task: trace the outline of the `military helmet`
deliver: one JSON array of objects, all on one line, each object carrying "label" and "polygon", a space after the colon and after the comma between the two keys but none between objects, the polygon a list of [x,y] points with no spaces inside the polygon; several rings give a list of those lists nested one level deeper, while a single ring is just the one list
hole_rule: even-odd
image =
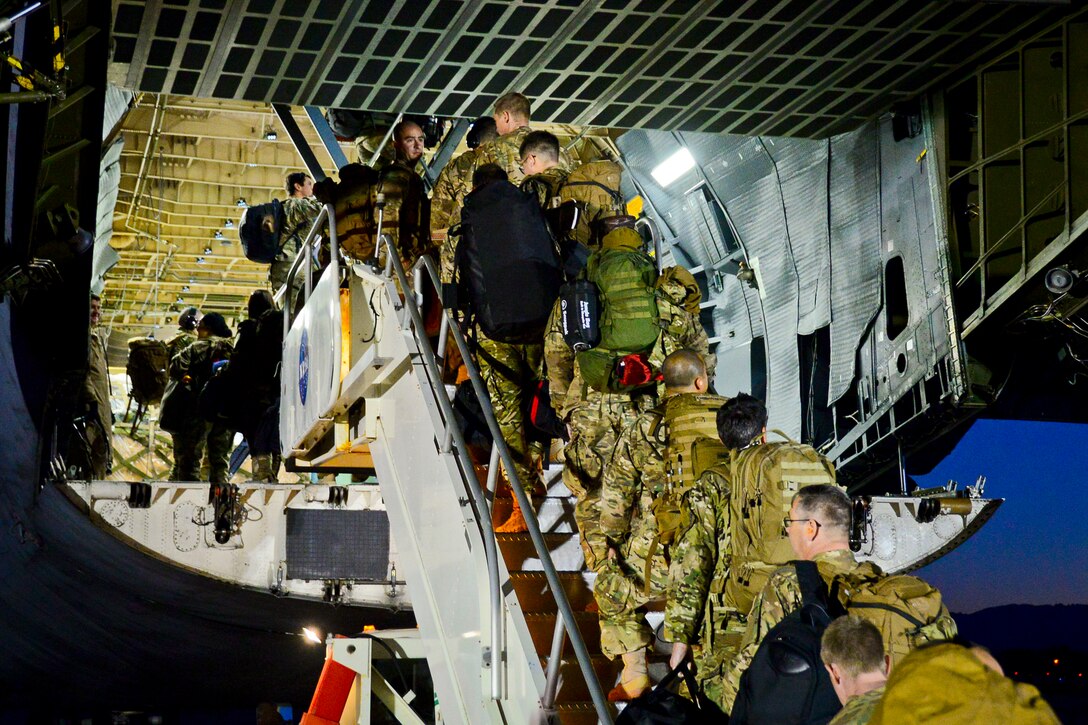
[{"label": "military helmet", "polygon": [[182,312],[179,317],[178,323],[181,329],[188,331],[195,331],[201,318],[201,314],[197,308],[191,306]]}]

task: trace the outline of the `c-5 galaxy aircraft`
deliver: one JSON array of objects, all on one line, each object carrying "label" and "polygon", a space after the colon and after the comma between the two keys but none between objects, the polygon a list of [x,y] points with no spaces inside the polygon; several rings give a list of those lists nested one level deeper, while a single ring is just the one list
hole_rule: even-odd
[{"label": "c-5 galaxy aircraft", "polygon": [[[235,247],[202,252],[241,202],[276,191],[231,169],[307,170],[320,180],[347,161],[322,109],[440,118],[425,174],[430,182],[460,147],[467,124],[508,89],[533,98],[533,122],[557,128],[579,159],[610,153],[625,166],[623,195],[640,207],[661,263],[685,265],[703,291],[703,321],[717,353],[719,392],[751,391],[767,400],[773,426],[831,456],[851,491],[872,497],[859,553],[904,571],[951,549],[994,512],[979,490],[910,492],[908,474],[926,472],[949,450],[975,415],[1083,421],[1084,327],[1080,317],[1088,219],[1085,57],[1088,17],[1074,2],[918,2],[911,0],[408,2],[237,0],[0,2],[5,66],[0,351],[6,418],[0,467],[3,705],[48,715],[110,709],[304,702],[322,662],[298,635],[304,624],[343,634],[410,626],[409,606],[420,629],[382,640],[393,651],[427,658],[428,684],[392,682],[389,709],[431,716],[430,680],[446,722],[522,721],[532,712],[570,722],[612,718],[599,693],[615,668],[589,648],[596,635],[565,491],[555,485],[522,535],[491,535],[492,505],[463,449],[411,294],[402,301],[394,284],[404,269],[372,270],[341,259],[313,282],[306,308],[290,322],[284,356],[283,452],[302,473],[352,472],[361,482],[295,484],[265,488],[239,483],[229,544],[209,539],[207,485],[78,480],[64,460],[80,415],[72,403],[87,366],[88,292],[103,289],[117,335],[143,335],[165,324],[184,284],[200,295],[183,301],[234,314],[260,276]],[[248,144],[224,123],[218,135],[197,124],[242,103],[275,105],[252,116]],[[926,531],[909,553],[899,530]],[[176,125],[168,117],[172,106],[189,108]]]}]

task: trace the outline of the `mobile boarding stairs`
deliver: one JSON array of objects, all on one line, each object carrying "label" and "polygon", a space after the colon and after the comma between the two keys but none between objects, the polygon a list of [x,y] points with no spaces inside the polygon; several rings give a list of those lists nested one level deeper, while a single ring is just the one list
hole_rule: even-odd
[{"label": "mobile boarding stairs", "polygon": [[[305,304],[298,313],[285,315],[280,427],[285,460],[301,471],[351,473],[356,481],[374,473],[379,487],[358,483],[297,485],[238,484],[238,495],[249,515],[235,517],[235,532],[228,546],[194,534],[178,545],[178,526],[215,515],[210,504],[185,498],[185,484],[154,484],[146,502],[132,504],[133,493],[117,482],[71,482],[67,484],[103,525],[162,558],[206,575],[286,596],[333,599],[343,605],[412,607],[419,629],[376,633],[386,651],[426,658],[444,723],[611,722],[617,711],[605,698],[623,665],[600,654],[597,615],[591,611],[593,574],[585,571],[573,518],[573,499],[555,475],[544,500],[532,501],[512,472],[509,480],[529,526],[526,534],[494,534],[492,522],[509,514],[510,500],[493,497],[499,464],[514,471],[464,334],[444,310],[436,350],[425,332],[422,301],[426,287],[441,289],[434,263],[426,256],[414,266],[412,286],[387,235],[378,239],[385,264],[354,262],[340,258],[331,206],[326,206],[311,230],[288,279],[303,273]],[[988,519],[1001,501],[983,499],[980,485],[960,492],[944,488],[913,497],[871,497],[863,513],[859,555],[892,572],[914,569],[956,547]],[[389,581],[295,580],[283,574],[293,563],[284,545],[299,510],[352,510],[387,515],[390,537],[376,565],[389,567]],[[447,338],[460,350],[495,443],[486,472],[472,460],[458,425],[441,370]],[[357,672],[354,721],[369,722],[370,690],[403,722],[422,722],[407,693],[397,693],[370,669],[371,640],[330,640],[330,658]],[[308,262],[328,221],[331,262],[314,283]],[[156,516],[163,531],[175,526],[173,537],[147,534]]]}]

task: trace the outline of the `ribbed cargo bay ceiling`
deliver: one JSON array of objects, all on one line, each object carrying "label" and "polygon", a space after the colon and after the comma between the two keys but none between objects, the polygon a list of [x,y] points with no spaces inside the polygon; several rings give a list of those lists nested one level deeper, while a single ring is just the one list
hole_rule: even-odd
[{"label": "ribbed cargo bay ceiling", "polygon": [[534,120],[562,124],[822,138],[844,131],[1007,46],[1011,37],[1027,37],[1073,9],[1063,2],[966,2],[951,0],[726,0],[717,3],[688,0],[502,0],[115,0],[113,80],[130,89],[187,96],[464,117],[485,114],[495,96],[515,88],[534,99]]}]

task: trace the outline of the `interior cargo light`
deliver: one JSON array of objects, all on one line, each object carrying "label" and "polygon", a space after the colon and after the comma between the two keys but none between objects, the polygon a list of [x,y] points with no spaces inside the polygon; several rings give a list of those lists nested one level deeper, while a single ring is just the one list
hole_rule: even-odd
[{"label": "interior cargo light", "polygon": [[246,208],[248,205],[245,199],[245,198],[240,197],[236,202],[236,206],[240,208]]},{"label": "interior cargo light", "polygon": [[304,637],[309,641],[316,644],[322,644],[323,640],[319,633],[316,630],[309,627],[304,627],[302,631]]},{"label": "interior cargo light", "polygon": [[234,227],[234,223],[231,219],[226,219],[224,222],[224,227],[227,228],[232,228]]},{"label": "interior cargo light", "polygon": [[675,181],[695,166],[695,160],[686,146],[681,148],[652,170],[651,174],[661,187],[667,186]]},{"label": "interior cargo light", "polygon": [[214,239],[219,240],[220,240],[224,239],[224,235],[221,231],[217,230],[214,234]]}]

